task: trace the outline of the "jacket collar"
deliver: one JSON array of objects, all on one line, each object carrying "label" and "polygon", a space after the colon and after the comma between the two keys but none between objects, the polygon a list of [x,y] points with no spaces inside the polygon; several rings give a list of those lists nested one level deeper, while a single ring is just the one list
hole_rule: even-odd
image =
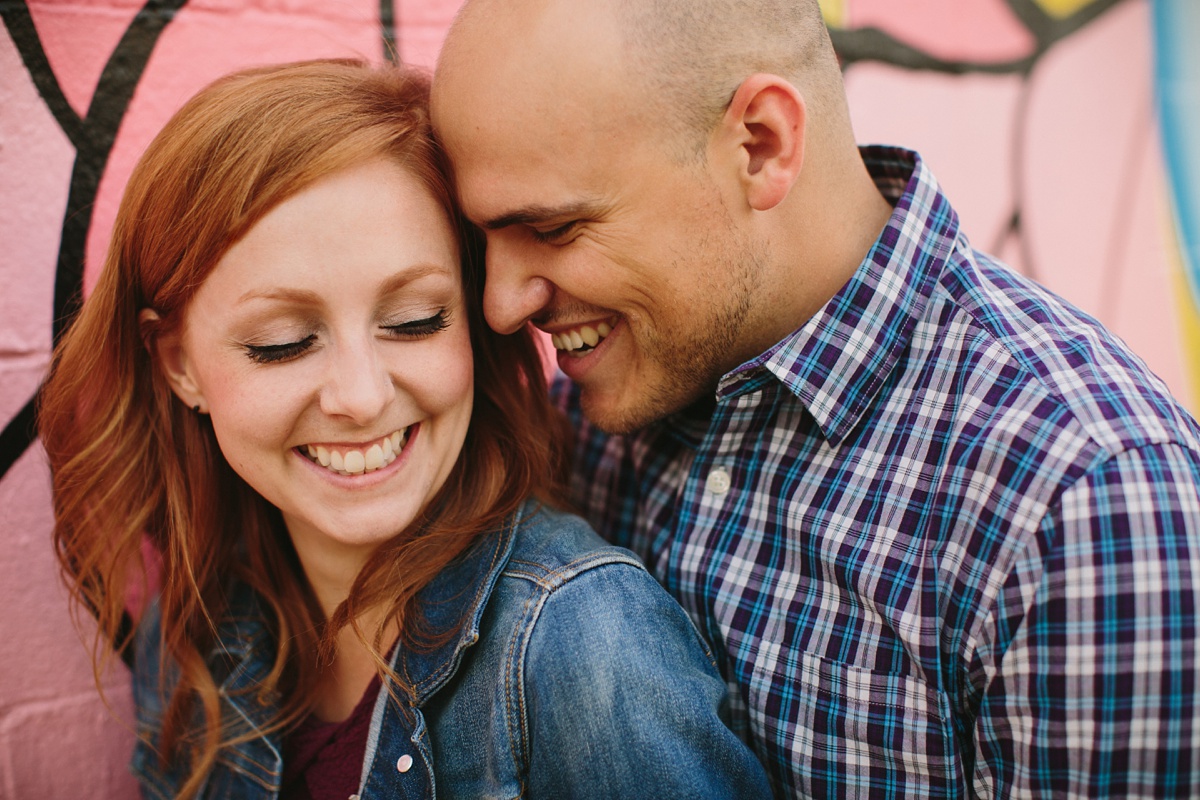
[{"label": "jacket collar", "polygon": [[456,633],[444,642],[426,651],[399,647],[393,661],[393,668],[406,679],[413,693],[411,703],[418,708],[456,672],[465,650],[479,641],[481,622],[488,600],[512,552],[516,529],[526,517],[537,512],[537,503],[530,499],[497,530],[481,535],[465,553],[440,572],[419,594],[421,608],[430,631],[457,629]]},{"label": "jacket collar", "polygon": [[[431,631],[458,629],[449,639],[428,650],[398,648],[393,658],[393,669],[406,678],[413,691],[412,704],[419,707],[454,674],[465,650],[479,640],[481,621],[490,595],[511,554],[517,526],[528,516],[537,512],[537,502],[529,500],[497,530],[481,535],[465,553],[440,572],[419,594],[425,622]],[[230,613],[218,626],[218,644],[211,653],[210,664],[226,664],[221,690],[233,707],[253,725],[264,725],[273,713],[270,703],[263,704],[254,689],[269,673],[273,659],[264,610],[255,592],[247,585],[238,583],[230,599]]]}]

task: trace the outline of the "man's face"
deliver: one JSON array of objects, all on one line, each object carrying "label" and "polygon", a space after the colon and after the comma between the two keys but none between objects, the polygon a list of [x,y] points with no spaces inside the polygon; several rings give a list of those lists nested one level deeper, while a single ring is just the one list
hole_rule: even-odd
[{"label": "man's face", "polygon": [[552,336],[561,369],[581,386],[584,413],[599,427],[614,432],[628,432],[680,409],[714,388],[721,375],[752,354],[739,353],[738,342],[759,283],[759,263],[730,218],[724,194],[703,161],[689,165],[672,156],[662,124],[648,127],[637,122],[647,116],[635,109],[643,91],[624,86],[583,55],[578,61],[506,82],[503,68],[474,57],[440,72],[435,83],[434,122],[453,162],[460,198],[467,217],[484,229],[487,239],[485,314],[492,327],[506,334],[529,322]]}]

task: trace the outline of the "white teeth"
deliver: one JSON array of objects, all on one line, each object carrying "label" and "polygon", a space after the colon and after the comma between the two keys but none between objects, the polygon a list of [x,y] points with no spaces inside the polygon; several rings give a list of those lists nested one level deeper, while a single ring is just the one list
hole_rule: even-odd
[{"label": "white teeth", "polygon": [[562,351],[571,351],[594,347],[606,338],[612,331],[612,326],[607,322],[601,322],[594,326],[586,325],[574,330],[551,334],[550,339],[555,349]]},{"label": "white teeth", "polygon": [[357,449],[351,449],[341,452],[318,445],[305,445],[303,449],[313,461],[333,471],[343,475],[358,475],[380,469],[392,463],[398,456],[407,440],[408,428],[402,430],[398,430],[371,445],[364,451]]},{"label": "white teeth", "polygon": [[364,470],[375,470],[383,466],[384,462],[383,449],[377,444],[371,446],[367,451],[364,458]]},{"label": "white teeth", "polygon": [[366,467],[366,459],[363,453],[357,450],[348,450],[344,457],[344,470],[352,474],[358,474],[364,472]]}]

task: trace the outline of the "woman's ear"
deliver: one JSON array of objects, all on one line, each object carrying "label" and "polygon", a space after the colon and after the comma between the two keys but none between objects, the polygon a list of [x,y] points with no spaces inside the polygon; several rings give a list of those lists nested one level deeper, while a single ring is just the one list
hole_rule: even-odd
[{"label": "woman's ear", "polygon": [[191,365],[182,341],[182,335],[177,329],[165,330],[161,318],[157,312],[151,309],[144,309],[139,312],[139,323],[142,340],[150,355],[152,360],[156,361],[172,390],[189,408],[206,407],[203,394],[192,372]]},{"label": "woman's ear", "polygon": [[738,149],[739,174],[749,205],[759,211],[771,209],[783,201],[798,178],[804,162],[806,109],[805,100],[791,83],[776,75],[758,73],[748,77],[740,84],[727,109],[722,122],[726,141]]}]

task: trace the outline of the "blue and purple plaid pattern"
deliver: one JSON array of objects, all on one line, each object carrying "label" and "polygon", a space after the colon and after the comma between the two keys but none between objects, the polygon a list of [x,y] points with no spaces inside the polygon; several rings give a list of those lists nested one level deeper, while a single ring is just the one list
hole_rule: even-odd
[{"label": "blue and purple plaid pattern", "polygon": [[581,432],[574,497],[603,535],[636,551],[716,647],[731,689],[734,722],[768,767],[778,794],[819,797],[1200,796],[1200,726],[1197,592],[1200,588],[1200,429],[1140,360],[1089,317],[969,246],[933,177],[914,153],[889,148],[864,148],[864,158],[896,213],[854,278],[810,321],[767,353],[723,377],[716,398],[634,435],[609,438],[584,423],[568,385],[555,386]]}]

